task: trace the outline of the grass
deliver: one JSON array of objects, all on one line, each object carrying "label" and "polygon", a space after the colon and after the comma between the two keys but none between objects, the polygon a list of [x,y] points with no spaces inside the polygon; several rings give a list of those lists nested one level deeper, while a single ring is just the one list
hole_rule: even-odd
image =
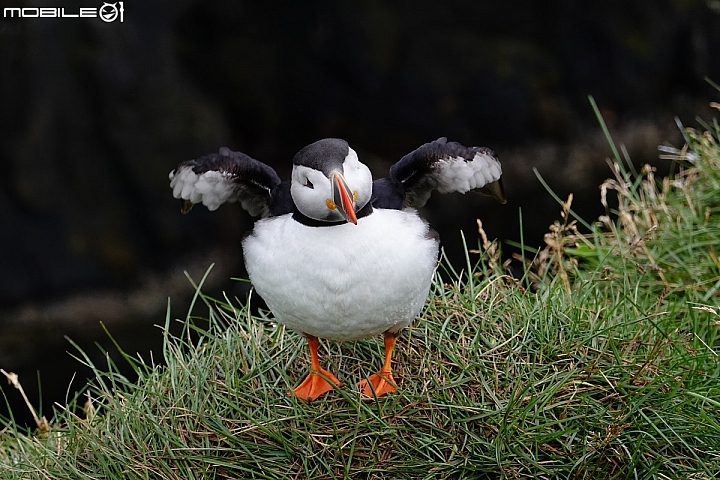
[{"label": "grass", "polygon": [[32,432],[21,430],[8,418],[0,431],[0,478],[146,479],[241,478],[714,478],[720,470],[720,263],[715,249],[720,242],[720,129],[715,122],[703,132],[687,131],[688,146],[672,154],[687,165],[671,179],[656,180],[649,166],[635,174],[618,155],[610,165],[615,177],[602,185],[603,201],[615,194],[617,207],[580,233],[569,200],[562,202],[561,219],[550,228],[544,247],[527,263],[521,280],[508,276],[495,243],[487,241],[480,225],[480,250],[468,254],[468,266],[460,273],[447,266],[449,282],[437,277],[427,309],[399,340],[394,362],[399,393],[376,399],[361,399],[353,384],[378,369],[383,354],[380,338],[345,344],[323,342],[323,362],[345,385],[315,402],[305,403],[286,394],[307,372],[304,340],[264,317],[254,318],[237,300],[207,298],[197,289],[197,309],[207,313],[182,320],[186,330],[176,338],[168,333],[171,316],[165,318],[164,366],[125,354],[140,378],[130,383],[111,362],[93,367],[97,377],[88,390]]}]

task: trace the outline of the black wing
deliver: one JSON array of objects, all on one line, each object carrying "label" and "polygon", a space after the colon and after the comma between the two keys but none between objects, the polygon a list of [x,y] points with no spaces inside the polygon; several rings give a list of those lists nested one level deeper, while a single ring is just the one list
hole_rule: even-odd
[{"label": "black wing", "polygon": [[374,184],[374,196],[377,208],[402,208],[406,207],[420,208],[427,202],[433,190],[443,193],[477,191],[495,196],[502,203],[506,203],[501,179],[502,171],[500,163],[492,150],[484,147],[466,147],[456,142],[447,142],[447,138],[443,137],[425,144],[406,155],[390,168],[390,178],[378,180]]},{"label": "black wing", "polygon": [[196,159],[183,162],[169,174],[170,184],[174,197],[183,200],[182,213],[189,211],[193,204],[202,203],[210,210],[216,210],[221,204],[239,201],[242,207],[252,215],[265,217],[271,214],[271,200],[274,192],[281,183],[279,176],[271,167],[240,152],[234,152],[224,147],[216,154],[209,154]]}]

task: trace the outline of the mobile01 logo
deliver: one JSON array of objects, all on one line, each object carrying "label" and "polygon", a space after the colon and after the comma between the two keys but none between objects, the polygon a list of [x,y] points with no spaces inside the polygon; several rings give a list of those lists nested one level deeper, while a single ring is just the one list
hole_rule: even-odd
[{"label": "mobile01 logo", "polygon": [[3,9],[4,18],[99,18],[102,22],[110,23],[115,21],[124,22],[124,1],[112,3],[104,2],[101,7],[80,7],[78,10],[68,11],[63,7],[7,7]]}]

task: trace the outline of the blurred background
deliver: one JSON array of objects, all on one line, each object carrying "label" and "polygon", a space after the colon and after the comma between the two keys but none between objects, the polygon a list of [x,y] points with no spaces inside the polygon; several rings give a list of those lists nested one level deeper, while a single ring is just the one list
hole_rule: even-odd
[{"label": "blurred background", "polygon": [[[651,2],[559,0],[353,2],[320,1],[146,0],[124,2],[123,20],[106,23],[96,18],[0,18],[0,368],[18,373],[31,402],[46,415],[86,382],[87,370],[70,355],[75,351],[65,336],[76,342],[99,364],[119,356],[100,324],[104,325],[126,352],[157,360],[169,298],[172,318],[184,318],[193,289],[184,272],[198,281],[211,263],[206,292],[244,297],[248,285],[229,279],[244,276],[240,243],[253,221],[238,205],[227,205],[212,213],[200,207],[183,216],[168,186],[168,173],[179,162],[228,146],[269,163],[288,179],[293,153],[322,137],[344,137],[379,178],[406,153],[438,137],[493,148],[502,162],[508,205],[477,195],[434,195],[423,213],[440,235],[451,260],[462,267],[461,229],[472,246],[477,243],[476,218],[481,218],[489,237],[519,241],[521,226],[526,244],[539,247],[548,225],[558,218],[559,207],[532,173],[536,168],[560,198],[575,193],[574,208],[590,221],[602,214],[597,187],[610,173],[605,160],[610,153],[587,99],[594,96],[617,142],[624,144],[635,165],[650,163],[667,172],[668,165],[657,159],[658,144],[683,145],[675,117],[688,127],[713,117],[708,103],[720,96],[703,78],[720,81],[720,0],[658,0]],[[1,0],[2,7],[63,7],[70,14],[82,7],[102,7],[101,0]],[[0,415],[8,416],[8,404],[21,424],[32,421],[17,392],[0,377]]]}]

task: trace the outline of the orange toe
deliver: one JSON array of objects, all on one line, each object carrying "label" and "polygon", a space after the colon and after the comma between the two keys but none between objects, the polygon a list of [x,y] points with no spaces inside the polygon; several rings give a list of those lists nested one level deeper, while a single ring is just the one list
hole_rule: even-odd
[{"label": "orange toe", "polygon": [[333,389],[335,385],[340,386],[341,384],[339,380],[331,373],[323,369],[318,372],[311,372],[300,385],[299,385],[292,391],[294,395],[303,400],[309,401],[317,398],[321,395]]},{"label": "orange toe", "polygon": [[394,393],[396,390],[396,386],[392,374],[389,372],[379,372],[370,376],[370,377],[359,382],[358,386],[362,394],[369,397],[376,396],[378,397],[388,393]]}]

